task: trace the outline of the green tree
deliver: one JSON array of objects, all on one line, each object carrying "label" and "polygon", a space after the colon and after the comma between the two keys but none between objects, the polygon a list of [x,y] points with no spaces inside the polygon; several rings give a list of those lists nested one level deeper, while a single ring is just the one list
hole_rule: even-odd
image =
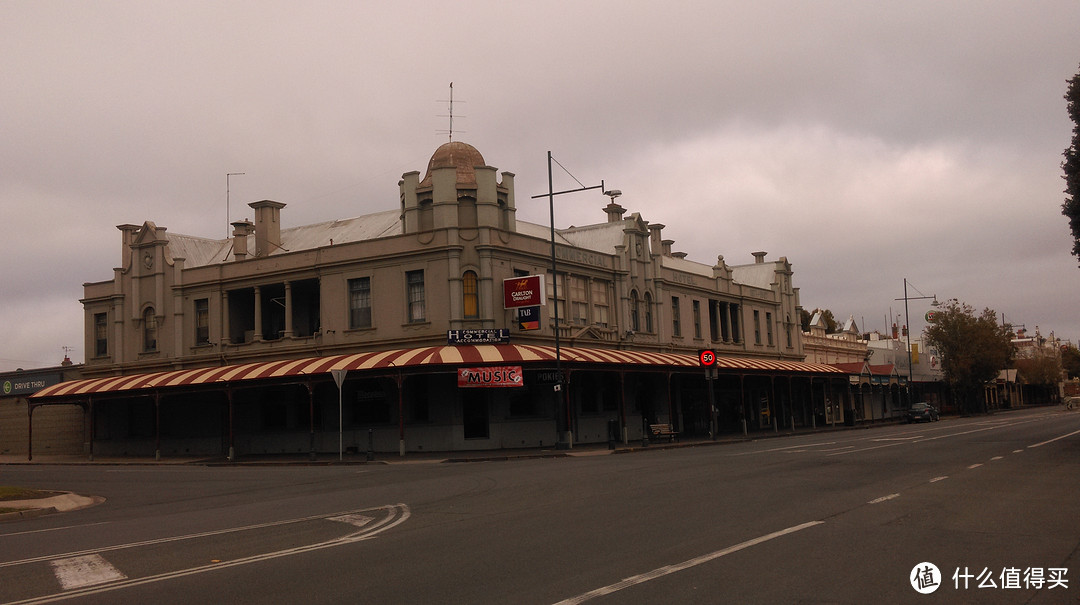
[{"label": "green tree", "polygon": [[800,312],[800,321],[803,332],[809,332],[810,328],[810,323],[815,313],[822,312],[822,318],[825,324],[826,333],[831,334],[837,332],[837,323],[831,310],[816,308],[811,312],[807,312],[804,308]]},{"label": "green tree", "polygon": [[1037,387],[1044,402],[1056,399],[1057,385],[1062,381],[1062,365],[1056,350],[1039,347],[1034,350],[1032,355],[1016,359],[1015,364],[1020,376],[1025,383]]},{"label": "green tree", "polygon": [[971,306],[953,299],[945,303],[944,309],[936,314],[934,322],[925,329],[924,333],[928,346],[935,348],[940,352],[945,382],[952,388],[963,412],[985,411],[984,389],[986,384],[997,377],[1000,371],[1009,366],[1015,353],[1008,328],[997,324],[997,313],[989,307],[977,316]]},{"label": "green tree", "polygon": [[1069,220],[1070,227],[1074,238],[1072,253],[1080,259],[1080,71],[1068,81],[1068,86],[1065,98],[1067,102],[1067,111],[1074,124],[1071,145],[1063,151],[1064,159],[1061,165],[1064,173],[1063,177],[1066,182],[1066,197],[1061,211]]},{"label": "green tree", "polygon": [[1067,345],[1062,352],[1062,368],[1067,374],[1069,378],[1075,378],[1080,377],[1080,349],[1072,345]]}]

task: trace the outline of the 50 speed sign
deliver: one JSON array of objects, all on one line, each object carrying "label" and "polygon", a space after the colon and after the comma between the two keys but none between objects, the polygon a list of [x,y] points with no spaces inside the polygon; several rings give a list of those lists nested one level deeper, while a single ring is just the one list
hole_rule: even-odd
[{"label": "50 speed sign", "polygon": [[709,367],[715,365],[716,361],[716,355],[715,351],[711,350],[699,350],[699,361],[702,366]]}]

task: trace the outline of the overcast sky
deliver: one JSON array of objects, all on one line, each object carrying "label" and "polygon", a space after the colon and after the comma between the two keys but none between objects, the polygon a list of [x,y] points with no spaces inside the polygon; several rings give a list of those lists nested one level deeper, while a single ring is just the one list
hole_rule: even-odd
[{"label": "overcast sky", "polygon": [[[82,283],[109,280],[120,261],[120,224],[153,221],[173,232],[216,238],[227,236],[226,172],[245,172],[231,179],[231,219],[251,215],[246,203],[264,198],[284,202],[284,228],[397,208],[400,175],[424,170],[434,148],[446,141],[448,86],[454,82],[454,138],[476,146],[490,165],[516,174],[518,219],[547,224],[547,201],[528,199],[547,190],[546,151],[585,184],[622,190],[621,205],[665,226],[664,237],[699,262],[751,263],[754,250],[789,258],[804,308],[827,307],[841,320],[852,314],[863,330],[885,330],[887,320],[903,312],[904,278],[914,286],[909,295],[936,295],[1004,313],[1008,321],[1073,341],[1080,340],[1080,275],[1061,205],[1064,198],[1060,162],[1072,132],[1063,97],[1067,80],[1080,69],[1080,4],[1074,0],[1009,2],[740,0],[664,1],[252,2],[68,2],[0,1],[0,324],[0,370],[56,365],[68,346],[76,363],[84,359]],[[556,222],[559,227],[604,222],[605,197],[590,191],[557,199]],[[930,301],[918,300],[909,306],[916,332]],[[578,186],[556,171],[555,190]]]}]

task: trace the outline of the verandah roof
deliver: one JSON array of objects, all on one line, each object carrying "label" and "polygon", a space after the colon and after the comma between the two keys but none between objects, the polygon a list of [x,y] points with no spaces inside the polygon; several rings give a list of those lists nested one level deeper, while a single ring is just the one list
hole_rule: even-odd
[{"label": "verandah roof", "polygon": [[[554,362],[556,358],[554,346],[509,345],[470,345],[425,347],[353,354],[148,373],[63,382],[46,388],[30,396],[31,401],[135,390],[234,383],[245,381],[327,374],[334,370],[367,370],[414,367],[426,365],[441,366],[545,362]],[[611,364],[615,365],[690,368],[699,366],[698,357],[686,354],[564,347],[560,351],[561,362],[576,365]],[[845,373],[834,366],[799,362],[732,357],[717,357],[717,367],[723,370],[812,374],[841,374]]]}]

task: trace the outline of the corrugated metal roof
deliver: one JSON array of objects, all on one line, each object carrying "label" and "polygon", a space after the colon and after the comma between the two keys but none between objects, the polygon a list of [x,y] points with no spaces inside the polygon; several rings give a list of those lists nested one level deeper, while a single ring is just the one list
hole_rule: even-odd
[{"label": "corrugated metal roof", "polygon": [[[465,345],[461,346],[438,346],[362,353],[161,372],[63,382],[38,391],[29,399],[72,398],[94,394],[240,382],[245,381],[327,374],[334,370],[371,370],[415,367],[423,365],[446,366],[542,362],[555,362],[555,348],[547,346],[521,345]],[[602,364],[632,366],[662,366],[686,368],[698,367],[699,363],[696,355],[569,347],[560,349],[562,362],[570,364]],[[722,369],[749,371],[821,374],[843,374],[841,370],[833,366],[774,360],[730,357],[717,357],[717,366]]]},{"label": "corrugated metal roof", "polygon": [[[336,245],[397,235],[401,234],[400,211],[390,210],[362,216],[282,229],[281,234],[281,247],[271,247],[270,256],[291,252],[329,246],[332,242]],[[232,249],[232,238],[218,240],[168,233],[168,249],[173,258],[185,258],[185,267],[189,268],[216,264],[234,260]],[[248,250],[254,251],[254,236],[248,236]]]},{"label": "corrugated metal roof", "polygon": [[624,244],[625,234],[624,230],[632,219],[625,219],[617,222],[596,224],[559,230],[560,234],[572,245],[582,248],[608,254],[615,254],[617,246]]},{"label": "corrugated metal roof", "polygon": [[661,256],[661,264],[665,267],[684,272],[699,275],[710,278],[714,278],[713,267],[702,263],[672,256]]},{"label": "corrugated metal roof", "polygon": [[759,263],[747,265],[731,266],[732,278],[735,282],[754,287],[769,290],[776,279],[775,272],[776,268],[773,262]]}]

